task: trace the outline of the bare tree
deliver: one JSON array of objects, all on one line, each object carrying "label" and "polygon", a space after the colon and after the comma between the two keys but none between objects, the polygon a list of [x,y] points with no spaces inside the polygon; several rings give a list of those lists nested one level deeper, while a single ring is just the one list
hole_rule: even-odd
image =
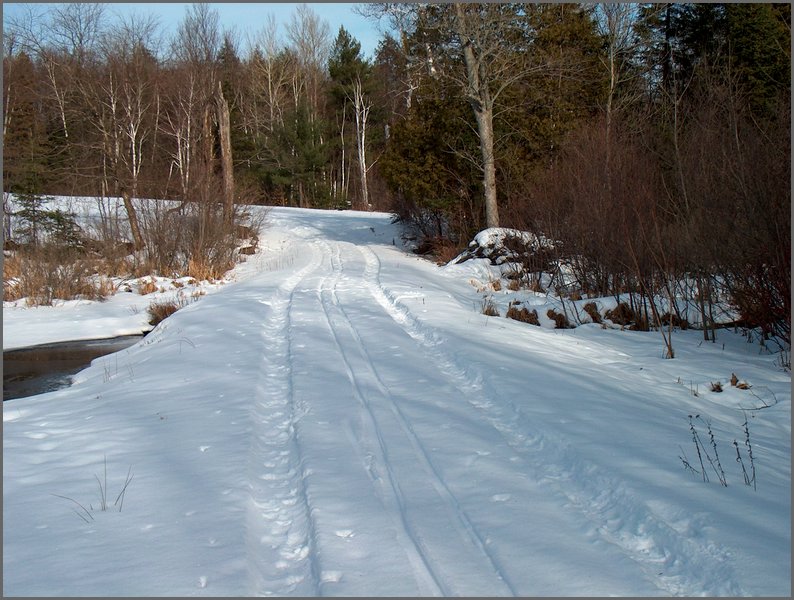
[{"label": "bare tree", "polygon": [[398,33],[402,55],[406,62],[405,78],[402,82],[406,110],[411,108],[414,93],[419,89],[419,79],[418,72],[422,67],[421,61],[417,60],[416,55],[410,51],[409,37],[415,32],[417,8],[407,3],[392,3],[388,2],[378,3],[373,2],[358,4],[353,11],[376,21],[386,18],[390,28]]},{"label": "bare tree", "polygon": [[152,108],[158,96],[157,81],[158,66],[152,51],[146,45],[148,41],[156,39],[157,23],[153,18],[132,15],[107,32],[101,43],[105,64],[101,78],[80,78],[80,85],[85,100],[90,104],[95,115],[94,126],[99,135],[103,168],[102,169],[103,193],[112,190],[122,198],[136,249],[143,249],[144,243],[133,199],[137,197],[140,177],[144,161],[144,144],[153,136],[156,124],[152,117]]},{"label": "bare tree", "polygon": [[163,123],[164,133],[173,139],[172,166],[180,175],[183,202],[188,200],[198,184],[203,182],[202,194],[205,199],[209,197],[209,188],[213,148],[211,123],[217,109],[216,92],[218,77],[216,61],[220,47],[221,39],[218,13],[205,4],[195,3],[188,9],[171,46],[174,62],[166,112]]},{"label": "bare tree", "polygon": [[17,91],[13,83],[14,79],[14,61],[19,45],[18,34],[12,30],[3,29],[3,35],[3,137],[7,136],[8,128],[11,122],[15,97]]},{"label": "bare tree", "polygon": [[198,142],[197,126],[196,122],[197,118],[199,99],[198,85],[194,74],[186,69],[172,69],[168,83],[169,89],[165,95],[166,103],[161,128],[164,134],[172,140],[169,179],[175,169],[179,177],[181,192],[183,202],[189,198],[192,182],[194,147]]},{"label": "bare tree", "polygon": [[298,63],[298,72],[293,79],[294,95],[297,100],[301,88],[305,85],[305,89],[308,97],[310,110],[310,117],[313,122],[320,113],[320,90],[330,52],[331,44],[330,33],[328,23],[320,18],[308,5],[302,4],[297,9],[287,27],[287,36],[295,53]]},{"label": "bare tree", "polygon": [[634,26],[637,19],[637,5],[629,3],[599,3],[596,8],[596,21],[599,32],[606,42],[606,52],[601,58],[602,63],[608,71],[608,87],[605,105],[605,111],[607,167],[608,172],[610,167],[611,136],[618,89],[621,85],[637,75],[629,75],[627,69],[639,46],[634,35]]},{"label": "bare tree", "polygon": [[26,11],[18,18],[9,20],[8,24],[4,24],[4,36],[12,36],[17,39],[22,49],[39,60],[44,68],[52,96],[58,111],[65,138],[68,140],[68,128],[66,112],[66,85],[68,62],[65,57],[56,52],[50,43],[51,39],[51,24],[47,21],[44,13],[36,11],[34,7],[28,6]]},{"label": "bare tree", "polygon": [[525,36],[520,26],[520,15],[511,7],[489,4],[467,4],[455,3],[453,13],[445,19],[454,32],[463,55],[464,74],[451,70],[445,74],[458,83],[473,110],[476,121],[481,157],[486,223],[487,227],[499,227],[499,221],[496,182],[494,123],[495,110],[500,97],[512,84],[545,66],[531,60],[523,49],[514,45]]},{"label": "bare tree", "polygon": [[360,203],[360,210],[367,210],[370,206],[369,199],[368,176],[369,168],[367,164],[366,151],[366,133],[368,117],[372,106],[371,101],[365,96],[360,76],[357,76],[353,86],[353,92],[351,100],[353,104],[356,127],[356,143],[359,168],[359,174],[361,190]]},{"label": "bare tree", "polygon": [[[284,111],[284,105],[286,101],[286,86],[290,79],[290,65],[278,39],[278,26],[272,13],[267,19],[265,24],[253,42],[253,50],[249,62],[251,66],[252,76],[251,86],[255,95],[261,96],[264,100],[267,118],[264,129],[271,136],[276,128],[283,125]],[[252,107],[251,112],[251,120],[258,124],[259,120],[258,110]],[[259,131],[260,127],[254,128]]]},{"label": "bare tree", "polygon": [[222,167],[224,200],[223,217],[224,223],[227,227],[231,227],[234,207],[234,198],[235,194],[231,137],[231,126],[229,105],[223,94],[221,83],[219,80],[215,97],[220,143]]},{"label": "bare tree", "polygon": [[78,67],[82,67],[100,40],[105,12],[105,5],[100,3],[92,3],[79,2],[56,5],[52,8],[50,14],[50,22],[51,36],[54,46],[70,56]]}]

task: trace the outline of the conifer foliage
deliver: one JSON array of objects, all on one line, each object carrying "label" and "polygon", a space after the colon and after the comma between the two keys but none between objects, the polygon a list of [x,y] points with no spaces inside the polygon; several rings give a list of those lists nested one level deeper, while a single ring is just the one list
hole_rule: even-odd
[{"label": "conifer foliage", "polygon": [[132,197],[218,202],[227,228],[237,203],[393,211],[431,244],[463,246],[485,226],[518,227],[559,240],[585,291],[602,294],[637,293],[639,306],[660,294],[696,297],[707,324],[711,303],[727,293],[747,323],[788,340],[790,332],[790,4],[696,4],[372,3],[358,8],[386,33],[373,56],[365,56],[357,39],[342,26],[335,35],[307,4],[297,8],[285,29],[268,18],[246,44],[219,25],[218,12],[204,4],[193,4],[170,40],[150,17],[115,18],[99,4],[77,3],[46,10],[31,4],[26,15],[3,22],[3,191],[24,194],[70,194],[123,197],[136,249],[148,244]]}]

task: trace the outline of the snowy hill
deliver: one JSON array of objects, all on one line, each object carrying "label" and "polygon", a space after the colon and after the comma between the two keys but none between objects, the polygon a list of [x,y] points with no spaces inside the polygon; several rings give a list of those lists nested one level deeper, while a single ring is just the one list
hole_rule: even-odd
[{"label": "snowy hill", "polygon": [[[442,268],[401,250],[400,233],[386,214],[272,209],[256,254],[235,269],[233,280],[173,315],[132,348],[96,360],[68,389],[3,403],[4,595],[277,596],[565,595],[746,595],[791,595],[790,375],[776,366],[776,358],[732,332],[720,332],[716,344],[704,343],[700,331],[676,332],[676,359],[663,360],[659,334],[621,331],[588,324],[562,331],[483,315],[473,278],[483,278],[483,259]],[[5,307],[4,322],[21,341],[27,325],[48,320],[50,341],[71,336],[67,305],[43,309]],[[140,315],[120,308],[107,323],[110,335],[140,325]],[[709,481],[685,468],[681,456],[700,472],[694,434],[703,442],[703,462]],[[110,305],[81,303],[81,324]],[[727,486],[705,457],[716,458],[710,428]],[[755,486],[745,484],[743,469],[756,475]],[[729,385],[734,372],[749,389]],[[719,380],[722,393],[708,389]]]}]

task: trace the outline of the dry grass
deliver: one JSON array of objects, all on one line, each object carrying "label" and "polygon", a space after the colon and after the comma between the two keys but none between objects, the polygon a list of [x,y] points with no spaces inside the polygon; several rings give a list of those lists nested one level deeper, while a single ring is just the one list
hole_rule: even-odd
[{"label": "dry grass", "polygon": [[222,278],[224,274],[234,266],[232,263],[212,262],[200,259],[194,259],[189,259],[186,275],[201,281],[215,281]]},{"label": "dry grass", "polygon": [[551,319],[555,322],[555,329],[565,329],[570,328],[570,322],[564,314],[557,313],[554,309],[549,309],[547,312],[547,317]]},{"label": "dry grass", "polygon": [[433,251],[436,261],[439,265],[445,265],[457,257],[460,252],[460,248],[456,245],[446,240],[441,240],[433,245]]},{"label": "dry grass", "polygon": [[633,310],[625,303],[621,302],[615,309],[609,309],[604,316],[615,324],[624,326],[630,324],[636,320],[636,316]]},{"label": "dry grass", "polygon": [[538,278],[532,277],[529,286],[530,290],[536,293],[544,294],[546,291],[542,286]]},{"label": "dry grass", "polygon": [[154,279],[148,279],[140,282],[138,291],[140,295],[147,295],[158,291],[158,287]]},{"label": "dry grass", "polygon": [[487,316],[492,316],[499,317],[500,314],[496,305],[492,299],[490,297],[483,299],[481,313]]},{"label": "dry grass", "polygon": [[584,305],[583,309],[590,317],[593,323],[597,323],[598,324],[602,323],[602,319],[595,302],[589,302]]},{"label": "dry grass", "polygon": [[155,326],[182,308],[191,303],[181,295],[176,298],[171,300],[161,300],[152,302],[147,310],[149,317],[149,324]]},{"label": "dry grass", "polygon": [[102,300],[115,293],[115,287],[109,278],[97,275],[97,261],[50,249],[40,249],[5,257],[3,269],[3,299],[8,302],[25,298],[28,306],[48,306],[59,300],[81,299]]},{"label": "dry grass", "polygon": [[669,325],[672,320],[672,326],[678,328],[682,330],[686,330],[689,328],[689,324],[687,320],[681,318],[677,315],[674,314],[672,315],[668,312],[661,316],[660,320],[662,325]]},{"label": "dry grass", "polygon": [[534,308],[531,312],[525,307],[518,308],[518,303],[510,305],[506,314],[507,317],[515,320],[537,326],[540,325],[537,312]]}]

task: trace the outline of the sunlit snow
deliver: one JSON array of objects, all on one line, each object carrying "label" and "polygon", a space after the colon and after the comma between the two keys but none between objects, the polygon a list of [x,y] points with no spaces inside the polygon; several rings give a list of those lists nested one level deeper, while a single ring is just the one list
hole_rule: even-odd
[{"label": "sunlit snow", "polygon": [[[732,331],[719,331],[716,343],[703,342],[700,331],[674,332],[676,359],[664,360],[660,334],[622,331],[588,323],[565,331],[480,314],[482,295],[470,281],[484,279],[483,259],[443,268],[403,250],[399,229],[386,214],[273,208],[261,233],[258,253],[236,267],[230,278],[166,320],[134,347],[95,360],[67,389],[3,403],[3,595],[158,596],[324,595],[341,596],[790,595],[790,374],[779,367],[779,357]],[[67,339],[121,335],[145,328],[148,297],[124,291],[105,303],[74,301],[47,308],[4,305],[4,349]],[[707,462],[708,481],[684,468],[681,455],[700,470],[688,415],[713,458],[707,424],[711,427],[728,486],[724,488]],[[747,419],[758,489],[745,483],[734,440],[749,471],[744,428]],[[744,390],[729,385],[732,372],[751,387]],[[127,481],[122,510],[113,504]],[[723,393],[708,391],[715,381],[723,382]]]}]

